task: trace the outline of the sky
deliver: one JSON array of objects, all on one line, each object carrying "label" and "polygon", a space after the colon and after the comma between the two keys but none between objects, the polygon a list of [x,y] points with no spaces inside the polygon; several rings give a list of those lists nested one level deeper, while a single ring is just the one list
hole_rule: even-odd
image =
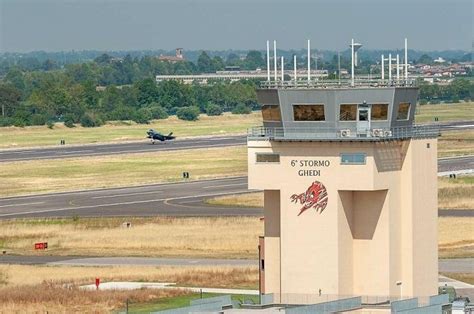
[{"label": "sky", "polygon": [[404,38],[408,38],[409,48],[419,50],[471,50],[473,45],[473,0],[252,0],[52,0],[0,0],[0,52],[57,51],[84,50],[135,50],[162,49],[169,50],[179,47],[191,50],[266,49],[266,40],[277,40],[278,47],[284,49],[297,49],[305,47],[307,39],[311,39],[312,48],[331,50],[345,50],[353,37],[367,49],[388,49],[403,48]]}]

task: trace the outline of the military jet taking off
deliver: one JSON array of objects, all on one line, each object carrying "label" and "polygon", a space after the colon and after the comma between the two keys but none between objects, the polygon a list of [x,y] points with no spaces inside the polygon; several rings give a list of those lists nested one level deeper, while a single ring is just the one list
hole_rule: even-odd
[{"label": "military jet taking off", "polygon": [[147,138],[151,139],[151,143],[154,144],[156,140],[157,141],[165,142],[166,141],[175,139],[175,136],[171,136],[174,134],[172,132],[167,135],[162,134],[152,129],[151,129],[147,131]]}]

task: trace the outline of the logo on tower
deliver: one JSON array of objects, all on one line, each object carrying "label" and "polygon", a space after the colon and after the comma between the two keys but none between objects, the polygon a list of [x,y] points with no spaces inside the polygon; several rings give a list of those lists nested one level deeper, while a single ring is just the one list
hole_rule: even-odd
[{"label": "logo on tower", "polygon": [[298,216],[302,214],[305,211],[310,208],[314,208],[317,212],[322,213],[326,207],[328,202],[328,196],[326,188],[322,183],[318,181],[314,181],[304,193],[298,194],[293,194],[290,198],[291,202],[303,204],[303,206],[300,210]]}]

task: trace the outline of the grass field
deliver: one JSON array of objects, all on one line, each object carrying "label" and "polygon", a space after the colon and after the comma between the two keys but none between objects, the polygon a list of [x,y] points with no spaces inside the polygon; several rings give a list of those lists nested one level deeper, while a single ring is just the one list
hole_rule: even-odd
[{"label": "grass field", "polygon": [[[5,249],[11,254],[31,255],[36,254],[65,255],[109,256],[149,256],[174,257],[229,258],[257,258],[258,236],[263,233],[263,223],[256,217],[179,218],[128,218],[68,219],[53,219],[0,221],[0,249]],[[48,242],[48,252],[34,252],[34,242]],[[132,228],[122,228],[123,221],[132,221]]]},{"label": "grass field", "polygon": [[241,147],[214,148],[153,153],[131,154],[95,157],[47,160],[11,162],[0,164],[0,196],[6,196],[99,188],[125,186],[163,182],[172,182],[181,180],[182,172],[189,171],[192,180],[219,177],[243,175],[247,175],[247,152],[246,147]]},{"label": "grass field", "polygon": [[[190,300],[198,298],[195,294],[176,289],[166,290],[143,289],[132,291],[86,291],[75,288],[77,285],[94,283],[95,278],[100,278],[102,282],[113,281],[173,282],[180,286],[188,286],[228,288],[256,289],[258,285],[258,269],[254,267],[150,267],[122,266],[88,267],[52,266],[0,265],[0,313],[9,313],[13,312],[26,313],[43,313],[47,311],[51,313],[109,313],[113,310],[124,308],[126,300],[129,299],[132,311],[143,312],[149,309],[162,309],[184,305],[188,305]],[[73,285],[67,289],[64,284]]]},{"label": "grass field", "polygon": [[18,127],[6,127],[0,128],[0,148],[15,147],[58,145],[61,139],[65,140],[67,144],[83,144],[88,143],[111,142],[145,140],[146,132],[150,127],[164,133],[172,132],[179,138],[195,136],[241,134],[246,132],[247,128],[261,124],[261,112],[254,112],[248,115],[236,115],[227,113],[221,116],[213,116],[201,115],[199,120],[192,122],[180,120],[173,116],[164,120],[156,120],[147,125],[125,122],[113,122],[97,128],[85,128],[78,126],[74,128],[67,128],[61,123],[56,124],[53,129],[49,129],[45,126],[36,126],[20,128]]},{"label": "grass field", "polygon": [[434,118],[438,116],[440,123],[444,122],[455,121],[474,120],[474,102],[469,102],[467,103],[446,104],[428,105],[418,106],[415,117],[415,121],[418,123],[423,123],[434,122]]},{"label": "grass field", "polygon": [[439,242],[439,258],[445,258],[474,257],[474,217],[465,218],[467,217],[440,217],[439,220],[438,234]]},{"label": "grass field", "polygon": [[462,131],[451,131],[443,132],[438,139],[438,156],[441,157],[457,156],[464,155],[474,155],[474,130],[464,130]]},{"label": "grass field", "polygon": [[[71,219],[33,219],[0,221],[0,249],[4,248],[10,253],[28,255],[36,254],[102,256],[144,256],[222,258],[235,258],[252,259],[257,257],[258,236],[263,234],[263,224],[257,217],[218,217],[216,218],[126,218],[132,222],[132,228],[122,228],[121,225],[125,218]],[[456,257],[474,257],[474,218],[440,217],[439,222],[439,250],[441,258]],[[48,252],[34,252],[34,242],[48,241]]]},{"label": "grass field", "polygon": [[[447,178],[446,177],[438,178],[438,203],[440,209],[474,209],[474,176],[459,176],[455,179]],[[214,205],[245,207],[263,207],[263,192],[254,192],[250,193],[241,194],[220,196],[206,200],[206,203]]]}]

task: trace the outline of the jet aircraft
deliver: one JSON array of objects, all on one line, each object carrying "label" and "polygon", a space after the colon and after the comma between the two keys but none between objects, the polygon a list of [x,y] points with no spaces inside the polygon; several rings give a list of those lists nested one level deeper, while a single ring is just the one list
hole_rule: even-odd
[{"label": "jet aircraft", "polygon": [[173,136],[173,132],[172,132],[167,135],[159,133],[152,129],[151,129],[147,131],[147,138],[149,138],[150,139],[152,144],[155,144],[155,141],[159,141],[164,142],[166,141],[175,139],[175,136]]}]

